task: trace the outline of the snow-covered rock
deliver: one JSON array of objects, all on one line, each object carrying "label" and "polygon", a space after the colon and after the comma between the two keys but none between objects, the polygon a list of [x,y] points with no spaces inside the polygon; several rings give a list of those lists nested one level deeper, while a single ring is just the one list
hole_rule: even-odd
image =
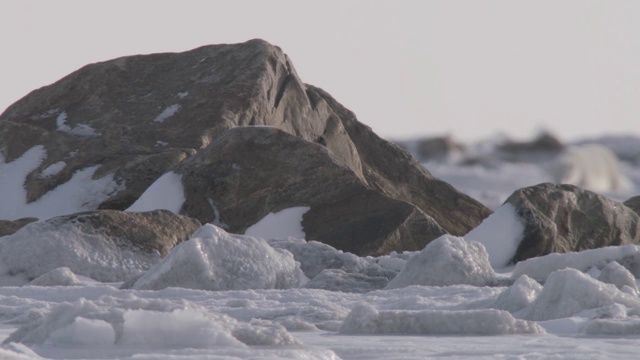
[{"label": "snow-covered rock", "polygon": [[368,304],[362,304],[356,306],[346,318],[340,331],[344,334],[410,334],[433,335],[453,334],[460,335],[487,335],[510,334],[529,334],[544,333],[544,330],[535,323],[514,318],[509,312],[491,309],[483,310],[451,311],[414,311],[392,310],[379,310]]},{"label": "snow-covered rock", "polygon": [[207,224],[194,233],[191,239],[180,244],[164,259],[150,269],[131,286],[135,289],[158,290],[168,287],[178,287],[208,290],[271,289],[283,289],[299,286],[304,276],[299,265],[288,251],[272,248],[264,239],[231,234],[212,224]]},{"label": "snow-covered rock", "polygon": [[387,284],[387,289],[401,288],[413,285],[444,286],[463,284],[478,286],[484,286],[492,283],[495,279],[495,274],[489,262],[488,255],[482,244],[475,242],[467,242],[462,238],[449,235],[444,235],[430,243],[419,253],[411,258],[400,273]]},{"label": "snow-covered rock", "polygon": [[548,278],[538,297],[527,307],[515,315],[523,319],[538,321],[570,317],[583,311],[612,305],[619,304],[629,307],[635,307],[640,306],[640,300],[636,297],[625,293],[617,289],[614,285],[601,282],[575,269],[570,268],[554,272]]}]

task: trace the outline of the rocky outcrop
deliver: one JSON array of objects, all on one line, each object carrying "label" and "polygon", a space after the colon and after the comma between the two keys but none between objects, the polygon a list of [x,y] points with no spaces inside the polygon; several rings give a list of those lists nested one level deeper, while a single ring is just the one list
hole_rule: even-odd
[{"label": "rocky outcrop", "polygon": [[620,203],[590,191],[571,185],[558,185],[545,183],[521,189],[513,193],[506,201],[514,206],[517,214],[525,226],[523,237],[514,257],[515,262],[555,252],[560,253],[577,251],[615,245],[636,244],[640,239],[640,217],[634,211]]},{"label": "rocky outcrop", "polygon": [[6,220],[0,220],[0,237],[10,235],[14,233],[26,225],[39,219],[35,218],[29,217],[31,218],[24,218],[18,219],[14,221]]},{"label": "rocky outcrop", "polygon": [[322,145],[301,139],[276,128],[264,127],[238,127],[225,132],[209,146],[176,167],[175,172],[181,174],[186,198],[182,211],[204,222],[214,222],[234,233],[242,233],[250,226],[271,212],[297,206],[307,206],[311,209],[304,214],[302,225],[307,237],[356,254],[379,254],[398,249],[416,249],[424,247],[428,241],[446,232],[435,220],[411,203],[393,198],[371,188],[337,157]]},{"label": "rocky outcrop", "polygon": [[57,268],[66,267],[75,274],[85,276],[101,282],[114,282],[125,281],[139,275],[161,260],[166,255],[179,243],[190,238],[191,234],[200,227],[200,223],[193,219],[163,210],[140,213],[131,213],[109,210],[103,210],[58,217],[29,224],[12,235],[4,237],[0,245],[0,261],[3,265],[0,275],[9,275],[30,281]]},{"label": "rocky outcrop", "polygon": [[96,235],[114,242],[120,245],[135,248],[147,252],[156,252],[162,257],[166,256],[177,244],[190,238],[195,231],[203,225],[195,219],[175,214],[166,210],[158,210],[138,213],[109,210],[100,210],[53,218],[46,222],[58,226],[65,224],[70,224],[78,231],[88,235]]},{"label": "rocky outcrop", "polygon": [[624,201],[623,204],[638,214],[640,214],[640,195],[638,195],[630,198]]},{"label": "rocky outcrop", "polygon": [[536,160],[540,158],[547,158],[555,156],[561,152],[566,146],[553,134],[545,131],[539,134],[537,137],[530,141],[515,141],[509,140],[498,146],[497,150],[505,160],[520,161],[525,161]]},{"label": "rocky outcrop", "polygon": [[[397,250],[416,250],[443,232],[461,236],[491,213],[486,207],[432,176],[404,151],[379,137],[327,93],[300,80],[287,56],[277,47],[260,40],[252,40],[242,44],[207,46],[187,52],[132,56],[86,66],[52,85],[36,90],[10,107],[0,117],[0,149],[6,162],[15,160],[34,146],[42,145],[46,153],[26,178],[27,202],[35,201],[51,190],[67,182],[80,170],[100,166],[93,175],[95,179],[110,176],[117,184],[96,207],[100,209],[126,210],[161,174],[174,170],[184,174],[188,188],[209,187],[207,195],[199,197],[190,189],[182,213],[206,223],[222,217],[232,231],[241,231],[267,212],[277,211],[291,204],[320,203],[305,220],[305,232],[345,250],[363,253]],[[269,126],[280,130],[279,139],[288,136],[298,140],[285,140],[279,151],[305,148],[302,153],[319,152],[335,168],[341,168],[343,182],[331,180],[337,190],[331,190],[322,203],[303,196],[318,190],[305,188],[324,185],[311,178],[326,179],[322,169],[305,166],[306,158],[293,156],[281,178],[298,176],[300,194],[289,198],[276,182],[264,182],[262,189],[240,190],[244,194],[255,194],[256,198],[240,199],[243,205],[233,206],[228,202],[235,196],[226,192],[246,184],[230,180],[234,171],[231,160],[224,164],[212,154],[212,148],[241,153],[243,158],[233,157],[242,172],[249,172],[250,156],[256,156],[268,162],[260,167],[278,169],[273,160],[255,152],[259,147],[241,148],[250,142],[259,143],[259,130],[244,130],[236,134],[226,130],[248,126]],[[337,243],[348,236],[353,239],[351,244],[378,244],[356,249]],[[355,196],[328,198],[356,188]],[[355,218],[350,224],[334,221],[345,217]],[[268,154],[282,161],[283,153],[276,154],[274,149]],[[255,134],[253,139],[240,139],[241,134]],[[310,172],[299,178],[298,168]],[[219,213],[213,211],[209,200],[215,204]],[[228,188],[214,187],[224,183]]]}]

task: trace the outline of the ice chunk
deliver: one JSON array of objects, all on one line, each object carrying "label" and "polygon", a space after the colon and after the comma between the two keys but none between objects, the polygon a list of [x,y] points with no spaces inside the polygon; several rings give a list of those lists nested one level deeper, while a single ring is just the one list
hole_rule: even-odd
[{"label": "ice chunk", "polygon": [[303,278],[303,274],[290,252],[273,248],[263,239],[230,234],[212,224],[206,224],[195,233],[191,239],[178,245],[163,261],[154,266],[133,284],[133,289],[161,289],[171,286],[207,290],[272,289],[281,289],[299,286]]},{"label": "ice chunk", "polygon": [[521,275],[514,283],[514,284],[501,293],[492,307],[495,308],[508,311],[513,313],[522,309],[531,304],[538,296],[542,290],[542,286],[537,282],[526,275]]},{"label": "ice chunk", "polygon": [[88,319],[81,317],[76,317],[71,324],[54,330],[50,335],[47,342],[58,345],[85,346],[98,346],[113,345],[115,341],[115,332],[113,327],[108,322],[97,319]]},{"label": "ice chunk", "polygon": [[535,323],[514,318],[508,311],[488,309],[482,310],[450,311],[422,311],[388,310],[380,311],[368,304],[362,304],[356,306],[346,318],[339,332],[345,334],[409,334],[432,335],[454,334],[459,335],[491,335],[514,334],[533,334],[544,333],[544,330]]},{"label": "ice chunk", "polygon": [[303,230],[302,223],[303,216],[311,207],[301,206],[303,207],[293,207],[285,209],[275,213],[270,213],[253,225],[249,226],[245,231],[245,235],[264,238],[265,239],[285,239],[289,237],[300,239],[305,239],[305,234]]},{"label": "ice chunk", "polygon": [[401,288],[413,285],[444,286],[463,284],[478,286],[484,286],[492,283],[495,278],[495,274],[489,262],[488,255],[481,243],[475,242],[468,242],[461,238],[448,235],[443,235],[430,243],[418,254],[412,257],[400,273],[387,284],[387,289]]},{"label": "ice chunk", "polygon": [[67,267],[61,267],[50,271],[38,277],[30,282],[29,285],[38,286],[73,286],[82,284],[74,273]]},{"label": "ice chunk", "polygon": [[617,262],[616,261],[612,261],[603,268],[597,280],[607,283],[615,285],[617,288],[622,290],[625,285],[636,291],[638,290],[635,278],[628,270]]},{"label": "ice chunk", "polygon": [[373,277],[362,274],[354,273],[348,273],[339,269],[326,269],[316,276],[310,281],[302,286],[306,288],[319,289],[334,291],[362,293],[384,288],[387,284],[389,280],[384,277]]},{"label": "ice chunk", "polygon": [[161,176],[144,191],[143,194],[125,211],[136,212],[142,212],[160,209],[165,209],[177,214],[179,213],[186,199],[184,193],[182,182],[182,175],[169,171]]},{"label": "ice chunk", "polygon": [[482,243],[489,255],[489,260],[493,268],[502,268],[510,264],[523,237],[524,229],[524,225],[521,219],[519,218],[513,205],[506,203],[499,208],[491,215],[485,219],[479,226],[467,233],[464,237],[467,241],[476,241]]},{"label": "ice chunk", "polygon": [[531,258],[517,263],[512,273],[512,278],[516,278],[522,275],[526,275],[542,282],[554,271],[567,268],[573,268],[584,272],[595,266],[604,267],[608,262],[616,260],[628,258],[633,255],[639,253],[639,247],[635,245],[628,245],[624,246],[613,246],[596,249],[586,250],[581,252],[567,253],[563,254],[555,253],[539,257]]},{"label": "ice chunk", "polygon": [[622,292],[613,285],[603,283],[575,269],[570,268],[553,272],[548,278],[540,294],[533,303],[516,314],[518,317],[529,320],[539,321],[569,317],[577,314],[585,310],[593,309],[614,304],[619,304],[630,307],[640,306],[640,301],[635,297]]},{"label": "ice chunk", "polygon": [[394,277],[397,273],[397,271],[386,269],[377,264],[373,259],[369,259],[363,258],[351,253],[347,253],[336,249],[329,245],[315,241],[307,241],[296,239],[272,239],[267,242],[273,247],[286,250],[292,253],[296,261],[300,262],[302,270],[307,277],[311,279],[315,278],[319,273],[326,269],[340,269],[347,273],[361,273],[368,276],[377,277],[381,276],[389,279]]}]

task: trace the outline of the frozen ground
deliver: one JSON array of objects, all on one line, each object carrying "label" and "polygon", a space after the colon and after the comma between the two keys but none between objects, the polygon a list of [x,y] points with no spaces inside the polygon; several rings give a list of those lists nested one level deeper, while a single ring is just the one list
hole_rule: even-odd
[{"label": "frozen ground", "polygon": [[[300,222],[307,207],[290,208],[266,217],[241,236],[211,225],[204,226],[162,260],[96,248],[73,229],[50,229],[41,222],[31,224],[14,235],[0,238],[0,359],[374,359],[548,359],[636,359],[640,350],[640,299],[638,293],[640,246],[613,247],[566,255],[554,254],[505,267],[522,237],[522,228],[514,219],[512,207],[499,205],[515,188],[550,180],[549,173],[538,164],[498,163],[460,167],[451,162],[429,163],[429,170],[491,205],[497,212],[464,237],[442,236],[419,252],[364,258],[336,250],[324,244],[296,239],[304,236]],[[50,196],[27,206],[19,185],[27,172],[39,165],[46,153],[36,147],[14,162],[6,163],[0,158],[0,195],[15,206],[1,206],[0,217],[13,218],[36,212],[44,218],[57,215],[61,211],[85,210],[56,207],[56,199],[72,197],[80,204],[119,188],[108,178],[78,187],[72,183],[54,190]],[[159,207],[177,211],[182,204],[181,179],[170,172],[153,184],[130,212]],[[634,186],[622,199],[636,190],[640,173],[630,162],[621,165]],[[46,177],[65,164],[59,164],[41,174]],[[66,238],[65,247],[53,246]]]}]

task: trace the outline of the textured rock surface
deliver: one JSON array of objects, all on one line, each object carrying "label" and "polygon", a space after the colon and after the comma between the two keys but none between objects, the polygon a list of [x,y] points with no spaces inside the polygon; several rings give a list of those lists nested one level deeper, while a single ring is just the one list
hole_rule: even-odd
[{"label": "textured rock surface", "polygon": [[39,220],[36,218],[23,218],[14,221],[4,220],[0,220],[0,237],[13,234],[21,228],[30,223]]},{"label": "textured rock surface", "polygon": [[119,245],[130,246],[148,252],[156,251],[164,258],[177,244],[190,238],[197,229],[201,227],[201,223],[192,218],[174,214],[169,211],[163,210],[135,213],[110,210],[95,211],[63,216],[48,220],[49,223],[60,224],[70,223],[82,233],[100,235],[101,238],[110,239]]},{"label": "textured rock surface", "polygon": [[[69,180],[74,172],[91,166],[100,165],[94,178],[113,173],[121,189],[99,205],[101,209],[126,209],[161,175],[173,169],[182,169],[192,184],[196,176],[209,187],[224,182],[230,191],[240,185],[230,179],[234,170],[231,165],[219,163],[200,174],[192,171],[197,163],[207,163],[211,150],[227,143],[226,152],[243,152],[246,158],[256,154],[251,148],[233,148],[227,139],[217,139],[230,128],[247,126],[271,126],[306,143],[305,148],[316,142],[315,149],[342,171],[345,184],[332,180],[339,195],[352,186],[360,196],[349,196],[349,200],[334,198],[331,205],[311,210],[315,222],[305,220],[305,231],[323,241],[331,239],[335,232],[343,235],[333,238],[336,248],[354,250],[335,244],[348,234],[360,243],[371,235],[362,231],[382,222],[379,236],[366,242],[376,243],[381,238],[401,238],[407,243],[356,249],[360,253],[397,250],[416,250],[443,232],[460,236],[480,223],[490,212],[486,207],[432,176],[404,151],[379,137],[327,93],[301,81],[288,58],[280,49],[261,40],[253,40],[242,44],[207,46],[187,52],[132,56],[86,66],[52,85],[36,90],[7,109],[0,117],[0,150],[8,163],[35,145],[44,145],[47,158],[26,178],[27,200],[32,201]],[[231,231],[241,231],[268,212],[280,210],[295,201],[282,196],[277,183],[269,182],[262,190],[254,189],[257,199],[243,199],[254,205],[235,208],[225,204],[225,199],[233,197],[221,188],[210,190],[208,199],[191,193],[181,212],[205,222],[225,219]],[[303,164],[302,158],[297,158],[298,166],[291,160],[289,170],[304,168],[308,179],[323,170]],[[66,166],[51,176],[39,176],[43,170],[63,160]],[[333,219],[346,216],[355,218],[349,226],[332,223]],[[306,183],[304,192],[317,191],[306,187],[325,185],[315,180]],[[306,198],[297,196],[297,205],[305,205]],[[248,170],[247,164],[238,163],[243,172]],[[209,198],[219,211],[213,211]],[[442,230],[426,230],[437,226]],[[190,166],[182,165],[188,158]],[[280,146],[281,151],[293,150]]]},{"label": "textured rock surface", "polygon": [[640,239],[640,217],[634,211],[620,203],[584,189],[571,185],[558,185],[545,183],[521,189],[513,193],[506,201],[512,204],[525,225],[524,235],[513,260],[518,261],[555,252],[559,253],[583,250],[615,245],[636,244]]}]

